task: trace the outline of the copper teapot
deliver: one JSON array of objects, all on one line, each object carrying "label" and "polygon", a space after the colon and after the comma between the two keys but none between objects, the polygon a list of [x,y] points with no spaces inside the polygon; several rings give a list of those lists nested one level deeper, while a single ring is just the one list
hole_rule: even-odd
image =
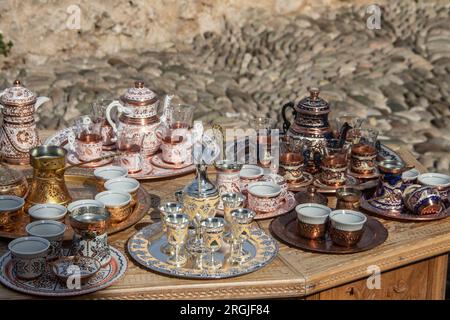
[{"label": "copper teapot", "polygon": [[13,86],[0,92],[0,107],[3,117],[3,122],[0,128],[0,149],[1,155],[5,162],[12,164],[28,164],[30,159],[29,150],[39,145],[40,143],[36,127],[34,116],[37,109],[44,103],[50,100],[48,97],[38,97],[28,89],[22,86],[20,80],[15,80]]},{"label": "copper teapot", "polygon": [[[160,138],[157,136],[156,131],[160,124],[160,120],[158,114],[159,98],[157,94],[145,86],[144,81],[136,81],[133,87],[128,89],[119,99],[112,102],[106,109],[106,117],[109,124],[110,124],[117,136],[117,132],[123,130],[144,134],[144,138],[142,154],[149,156],[155,154],[159,149],[161,142]],[[118,118],[118,123],[114,122],[112,118],[112,110],[117,108]]]}]

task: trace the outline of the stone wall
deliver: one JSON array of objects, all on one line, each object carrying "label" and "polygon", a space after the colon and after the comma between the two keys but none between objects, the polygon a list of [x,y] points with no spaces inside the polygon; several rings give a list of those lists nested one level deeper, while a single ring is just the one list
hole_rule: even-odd
[{"label": "stone wall", "polygon": [[[281,127],[281,106],[288,101],[297,101],[306,94],[308,86],[320,86],[322,96],[329,101],[332,109],[331,122],[338,113],[355,113],[366,119],[366,125],[380,130],[380,139],[407,146],[431,171],[450,172],[450,2],[437,0],[402,0],[378,2],[383,5],[381,30],[369,30],[366,26],[366,1],[309,0],[215,1],[184,2],[186,7],[193,6],[190,12],[181,1],[153,1],[149,6],[140,1],[108,1],[109,6],[94,1],[79,1],[82,10],[81,32],[63,29],[67,15],[64,11],[71,1],[0,1],[0,30],[15,43],[11,55],[6,58],[0,57],[0,89],[7,87],[17,78],[34,91],[52,99],[38,111],[39,128],[57,129],[70,125],[75,118],[90,111],[89,103],[100,97],[118,98],[136,79],[142,79],[159,94],[176,93],[185,102],[196,106],[196,118],[211,122],[250,125],[255,116],[269,116]],[[54,6],[61,7],[59,20],[52,17],[58,13]]]},{"label": "stone wall", "polygon": [[[129,49],[140,51],[153,50],[165,50],[182,47],[184,43],[190,43],[195,35],[210,31],[221,33],[224,29],[226,21],[235,25],[242,25],[248,19],[250,10],[259,10],[260,14],[269,16],[292,15],[301,13],[317,17],[321,12],[356,3],[369,2],[362,0],[347,1],[341,0],[128,0],[104,0],[100,1],[84,0],[1,0],[0,5],[0,32],[14,43],[13,54],[35,64],[44,64],[49,56],[59,55],[63,58],[74,56],[91,56],[100,57]],[[79,9],[79,29],[76,21],[78,7]]]}]

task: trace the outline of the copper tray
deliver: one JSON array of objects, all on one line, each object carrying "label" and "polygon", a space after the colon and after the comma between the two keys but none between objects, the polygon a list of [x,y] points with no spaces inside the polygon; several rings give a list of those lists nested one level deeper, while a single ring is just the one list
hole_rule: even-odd
[{"label": "copper tray", "polygon": [[[66,184],[74,201],[78,199],[93,199],[96,193],[98,192],[95,186],[95,179],[87,170],[77,169],[69,172],[65,176]],[[150,196],[142,186],[138,189],[137,196],[138,198],[137,203],[131,215],[124,221],[108,228],[108,234],[112,234],[124,230],[140,221],[149,211],[151,206],[151,200]],[[8,231],[0,230],[0,237],[11,239],[26,236],[25,226],[30,222],[30,216],[23,210],[15,229]],[[71,240],[73,236],[73,232],[69,222],[69,214],[67,214],[64,222],[68,227],[64,235],[64,240]]]},{"label": "copper tray", "polygon": [[288,214],[277,218],[272,221],[270,225],[270,231],[278,239],[287,244],[306,251],[330,254],[347,254],[365,251],[373,248],[381,244],[387,239],[388,233],[387,229],[377,220],[367,215],[367,222],[365,226],[365,230],[361,239],[355,246],[350,248],[338,246],[333,243],[328,235],[322,240],[311,240],[301,237],[298,230],[297,215],[295,211],[292,211]]},{"label": "copper tray", "polygon": [[446,218],[450,215],[450,207],[444,210],[438,214],[422,215],[417,215],[412,213],[408,210],[401,211],[395,210],[384,210],[375,207],[363,196],[360,200],[360,206],[364,209],[370,213],[382,218],[395,220],[402,221],[410,221],[415,222],[431,221],[438,220]]}]

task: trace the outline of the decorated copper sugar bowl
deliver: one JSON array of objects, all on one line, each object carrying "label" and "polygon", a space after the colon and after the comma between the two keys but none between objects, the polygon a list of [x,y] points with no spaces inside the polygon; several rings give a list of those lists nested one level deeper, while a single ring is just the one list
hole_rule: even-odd
[{"label": "decorated copper sugar bowl", "polygon": [[19,171],[11,168],[4,164],[0,163],[0,195],[12,195],[20,197],[25,197],[28,191],[28,184],[26,179],[23,174]]},{"label": "decorated copper sugar bowl", "polygon": [[[144,138],[142,154],[149,156],[155,154],[160,147],[161,141],[156,132],[160,124],[160,119],[158,113],[158,108],[160,100],[157,94],[145,86],[144,82],[140,81],[136,81],[133,87],[128,89],[118,100],[114,100],[106,109],[106,117],[108,122],[111,126],[116,134],[118,131],[125,130],[129,132],[139,132],[144,135]],[[114,122],[112,116],[113,109],[117,109],[118,115],[118,123]]]},{"label": "decorated copper sugar bowl", "polygon": [[[307,163],[306,170],[314,174],[318,171],[317,167],[320,160],[320,156],[323,152],[323,148],[327,139],[332,139],[332,131],[329,123],[328,116],[330,112],[330,107],[327,101],[319,97],[320,91],[318,88],[311,88],[309,91],[310,95],[299,101],[297,105],[293,102],[286,103],[282,109],[282,114],[284,121],[283,128],[288,138],[292,138],[296,145],[300,140],[301,150]],[[291,124],[287,117],[287,109],[291,109],[294,116],[294,122]]]},{"label": "decorated copper sugar bowl", "polygon": [[6,89],[0,93],[0,107],[3,118],[3,122],[0,128],[0,154],[5,162],[20,165],[24,165],[29,163],[29,150],[39,145],[40,141],[38,135],[34,116],[36,111],[41,105],[50,99],[46,97],[38,97],[31,91],[23,86],[19,80],[15,80],[12,87]]}]

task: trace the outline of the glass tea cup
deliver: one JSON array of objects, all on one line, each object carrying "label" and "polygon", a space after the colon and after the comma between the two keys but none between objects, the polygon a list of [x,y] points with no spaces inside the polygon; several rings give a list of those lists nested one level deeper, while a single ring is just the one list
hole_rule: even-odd
[{"label": "glass tea cup", "polygon": [[69,133],[68,138],[68,144],[70,149],[76,154],[77,158],[81,161],[89,161],[98,158],[102,157],[102,149],[101,124],[97,119],[91,116],[83,116],[76,120],[74,124],[74,129]]},{"label": "glass tea cup", "polygon": [[116,141],[117,148],[120,153],[118,159],[119,157],[119,163],[122,167],[127,169],[129,174],[137,173],[141,171],[143,167],[143,157],[141,151],[142,151],[144,136],[145,136],[141,131],[134,132],[127,129],[122,129],[117,132],[117,143]]}]

